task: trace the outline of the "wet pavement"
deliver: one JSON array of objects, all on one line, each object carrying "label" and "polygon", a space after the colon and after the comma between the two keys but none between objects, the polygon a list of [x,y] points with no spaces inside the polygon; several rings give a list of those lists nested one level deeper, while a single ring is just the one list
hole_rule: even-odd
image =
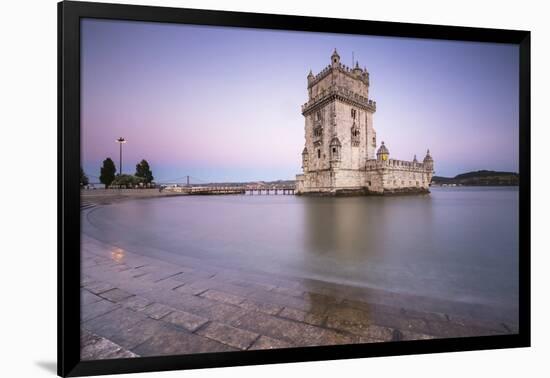
[{"label": "wet pavement", "polygon": [[[329,345],[505,334],[516,332],[512,324],[494,319],[494,310],[480,305],[470,305],[325,282],[207,266],[200,260],[191,258],[184,264],[176,265],[103,243],[83,234],[81,245],[82,270],[81,279],[81,356],[82,360],[143,356],[149,356]],[[438,311],[425,311],[426,307]]]}]

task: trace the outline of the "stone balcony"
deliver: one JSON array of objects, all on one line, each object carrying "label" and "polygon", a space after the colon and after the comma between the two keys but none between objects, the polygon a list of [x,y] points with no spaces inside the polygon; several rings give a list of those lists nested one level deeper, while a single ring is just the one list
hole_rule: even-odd
[{"label": "stone balcony", "polygon": [[318,106],[333,99],[337,98],[343,101],[351,103],[356,106],[368,109],[374,113],[376,110],[376,102],[358,94],[342,86],[332,86],[318,94],[309,99],[309,101],[302,105],[302,114],[304,115]]}]

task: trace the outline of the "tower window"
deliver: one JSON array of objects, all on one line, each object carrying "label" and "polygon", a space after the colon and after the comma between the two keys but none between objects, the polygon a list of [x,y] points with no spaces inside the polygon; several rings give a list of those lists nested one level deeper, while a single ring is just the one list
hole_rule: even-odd
[{"label": "tower window", "polygon": [[356,109],[351,109],[351,115],[352,119],[356,119],[357,112]]},{"label": "tower window", "polygon": [[356,147],[360,145],[360,131],[358,127],[354,123],[351,129],[351,142],[352,146]]},{"label": "tower window", "polygon": [[323,132],[323,131],[322,127],[319,126],[314,129],[314,136],[317,137],[321,137]]},{"label": "tower window", "polygon": [[321,113],[319,110],[316,114],[316,120],[319,121],[321,120]]},{"label": "tower window", "polygon": [[321,156],[321,152],[319,148],[317,151],[318,158],[322,157]]}]

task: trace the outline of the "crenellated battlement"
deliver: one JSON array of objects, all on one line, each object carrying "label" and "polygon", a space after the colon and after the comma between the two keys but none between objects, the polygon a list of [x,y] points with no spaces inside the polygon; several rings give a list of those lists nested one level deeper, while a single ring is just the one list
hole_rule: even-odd
[{"label": "crenellated battlement", "polygon": [[372,170],[387,169],[385,168],[398,169],[405,170],[413,172],[426,173],[432,173],[431,169],[429,165],[424,163],[394,159],[383,160],[373,159],[367,159],[366,162],[365,167],[367,171]]},{"label": "crenellated battlement", "polygon": [[371,100],[352,91],[345,87],[333,85],[316,96],[314,96],[307,102],[302,105],[302,114],[305,115],[317,107],[335,99],[335,98],[372,112],[376,112],[376,101]]},{"label": "crenellated battlement", "polygon": [[340,72],[354,79],[363,81],[367,85],[369,85],[369,75],[368,71],[357,66],[354,69],[341,63],[339,63],[337,67],[333,67],[329,65],[322,69],[319,73],[315,75],[311,74],[308,78],[308,88],[313,87],[330,74],[336,71]]}]

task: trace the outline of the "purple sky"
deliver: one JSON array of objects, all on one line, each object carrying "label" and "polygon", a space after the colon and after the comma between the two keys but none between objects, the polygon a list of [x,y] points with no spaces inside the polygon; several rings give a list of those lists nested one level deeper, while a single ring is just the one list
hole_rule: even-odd
[{"label": "purple sky", "polygon": [[378,103],[374,123],[378,141],[384,141],[394,158],[412,160],[414,153],[422,160],[428,147],[434,156],[437,175],[451,176],[471,170],[486,169],[518,171],[518,47],[513,45],[261,30],[86,19],[82,21],[82,94],[81,98],[82,164],[92,182],[98,182],[100,163],[109,155],[118,166],[118,145],[114,139],[125,136],[123,172],[133,173],[137,162],[143,158],[148,159],[157,182],[164,182],[190,175],[197,181],[234,181],[291,179],[301,171],[301,152],[304,142],[304,120],[299,108],[307,99],[307,74],[310,68],[316,73],[329,64],[332,51],[336,46],[344,64],[351,65],[352,54],[370,73],[370,97]]}]

